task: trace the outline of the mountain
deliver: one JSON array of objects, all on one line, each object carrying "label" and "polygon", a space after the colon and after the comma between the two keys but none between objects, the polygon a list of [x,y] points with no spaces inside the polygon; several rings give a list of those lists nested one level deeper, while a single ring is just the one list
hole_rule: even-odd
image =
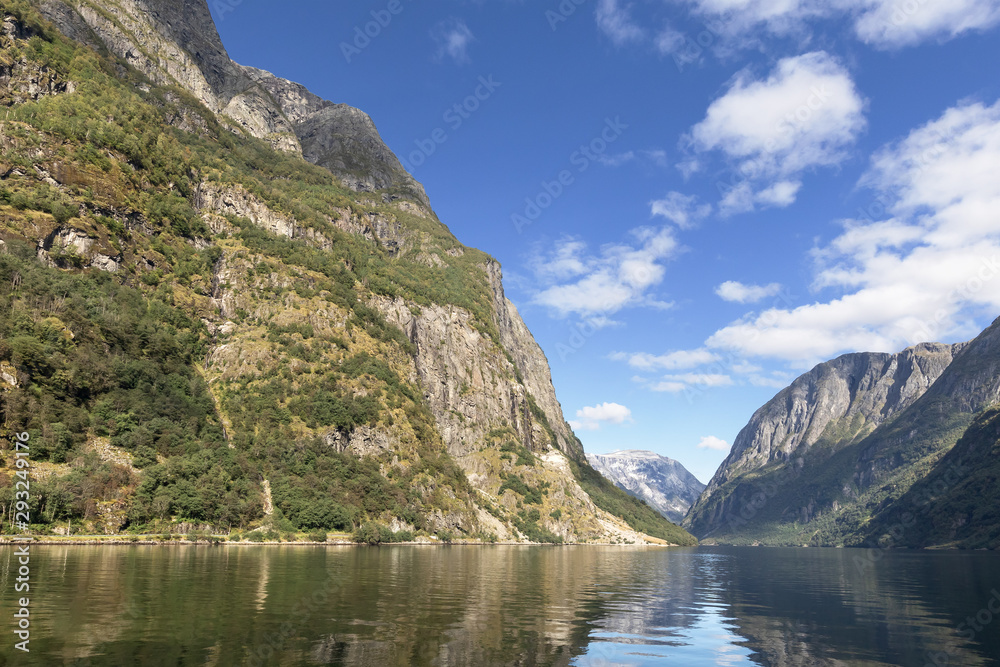
[{"label": "mountain", "polygon": [[[489,255],[461,244],[433,212],[423,188],[407,174],[366,113],[318,98],[302,86],[229,59],[204,0],[0,0],[0,104],[6,107],[0,130],[0,406],[4,434],[29,432],[34,456],[33,513],[42,530],[161,531],[176,525],[278,530],[351,530],[369,523],[395,532],[522,541],[655,540],[688,544],[694,539],[593,472],[560,409],[545,357],[503,290],[501,267]],[[0,499],[12,495],[10,466],[0,471]]]},{"label": "mountain", "polygon": [[[870,533],[888,517],[914,485],[931,478],[977,416],[1000,400],[1000,319],[972,342],[958,345],[922,344],[898,354],[850,354],[820,365],[797,380],[758,411],[737,438],[731,452],[682,524],[699,537],[734,543],[849,545],[875,539]],[[964,500],[978,506],[978,498],[963,494]]]},{"label": "mountain", "polygon": [[587,454],[587,459],[592,467],[619,487],[645,502],[673,522],[680,523],[690,507],[695,502],[706,487],[677,461],[648,451],[626,450],[604,455]]}]

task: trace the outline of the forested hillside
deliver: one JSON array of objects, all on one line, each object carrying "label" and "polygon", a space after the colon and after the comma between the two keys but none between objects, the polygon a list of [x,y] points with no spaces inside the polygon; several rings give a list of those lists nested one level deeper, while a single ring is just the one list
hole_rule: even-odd
[{"label": "forested hillside", "polygon": [[[675,543],[691,543],[690,536],[593,474],[558,407],[544,357],[503,292],[499,267],[488,255],[460,244],[429,208],[421,187],[397,168],[388,149],[352,163],[374,165],[371,173],[338,173],[304,159],[295,131],[351,115],[353,132],[376,132],[362,112],[318,102],[305,122],[281,104],[281,88],[259,89],[264,74],[204,84],[151,49],[202,67],[141,4],[122,2],[43,3],[44,14],[26,0],[1,1],[0,66],[0,399],[4,436],[27,430],[33,446],[32,514],[36,531],[158,532],[179,525],[246,530],[354,530],[371,521],[401,535],[420,534],[535,541],[640,540],[646,535]],[[11,454],[0,493],[9,522]],[[163,2],[160,12],[178,11],[177,3]]]}]

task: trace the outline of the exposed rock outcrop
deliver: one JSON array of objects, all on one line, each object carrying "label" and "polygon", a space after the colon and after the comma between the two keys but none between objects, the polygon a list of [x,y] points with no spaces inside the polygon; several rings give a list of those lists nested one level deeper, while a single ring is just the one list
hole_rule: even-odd
[{"label": "exposed rock outcrop", "polygon": [[64,93],[72,93],[76,88],[76,83],[67,80],[48,67],[39,65],[18,54],[14,47],[27,45],[27,40],[33,36],[31,31],[12,16],[0,16],[1,21],[0,26],[0,106],[11,106],[37,100],[43,97]]}]

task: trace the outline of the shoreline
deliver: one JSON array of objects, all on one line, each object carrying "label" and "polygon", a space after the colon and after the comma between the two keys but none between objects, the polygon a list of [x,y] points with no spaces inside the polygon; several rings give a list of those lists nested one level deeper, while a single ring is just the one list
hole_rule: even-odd
[{"label": "shoreline", "polygon": [[151,539],[125,539],[115,536],[74,539],[70,538],[54,539],[50,535],[43,538],[33,538],[29,541],[0,538],[0,547],[9,546],[140,546],[163,547],[177,546],[182,547],[196,546],[211,547],[257,547],[261,546],[302,547],[338,547],[405,546],[437,547],[454,546],[527,546],[550,547],[574,547],[578,546],[621,547],[635,548],[639,547],[680,548],[681,545],[648,543],[636,544],[608,543],[557,543],[456,541],[448,543],[437,541],[418,541],[375,544],[358,543],[347,539],[334,539],[323,542],[309,541],[296,541],[292,542],[278,541],[249,542],[245,541],[231,542],[221,538],[217,541],[205,539],[196,540],[176,539],[167,540]]}]

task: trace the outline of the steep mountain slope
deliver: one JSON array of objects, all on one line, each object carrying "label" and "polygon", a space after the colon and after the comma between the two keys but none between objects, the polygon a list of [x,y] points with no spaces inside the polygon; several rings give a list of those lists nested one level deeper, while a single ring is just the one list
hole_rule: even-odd
[{"label": "steep mountain slope", "polygon": [[587,459],[592,467],[625,491],[644,501],[671,521],[679,523],[706,487],[677,461],[648,451],[626,450],[604,455],[587,454]]},{"label": "steep mountain slope", "polygon": [[922,344],[896,355],[854,353],[821,365],[795,382],[757,412],[737,438],[732,451],[683,523],[696,534],[724,541],[782,544],[854,544],[863,525],[877,511],[897,498],[926,473],[954,445],[975,414],[997,400],[1000,381],[996,365],[998,324],[994,325],[972,343],[953,346]]},{"label": "steep mountain slope", "polygon": [[981,548],[1000,549],[1000,408],[993,407],[980,414],[953,448],[938,462],[927,476],[919,480],[899,499],[877,514],[864,528],[864,544],[871,546],[916,548],[936,546],[947,546],[976,549]]},{"label": "steep mountain slope", "polygon": [[349,529],[376,520],[399,530],[517,540],[643,540],[635,529],[674,543],[690,543],[690,536],[594,476],[558,405],[545,357],[503,292],[500,268],[487,254],[462,246],[432,212],[421,187],[406,174],[363,113],[318,99],[300,86],[229,61],[203,0],[39,2],[1,1],[0,101],[10,111],[0,126],[0,311],[0,404],[5,432],[30,432],[37,461],[33,514],[45,530],[69,521],[93,530],[158,529],[172,521],[238,527]]}]

